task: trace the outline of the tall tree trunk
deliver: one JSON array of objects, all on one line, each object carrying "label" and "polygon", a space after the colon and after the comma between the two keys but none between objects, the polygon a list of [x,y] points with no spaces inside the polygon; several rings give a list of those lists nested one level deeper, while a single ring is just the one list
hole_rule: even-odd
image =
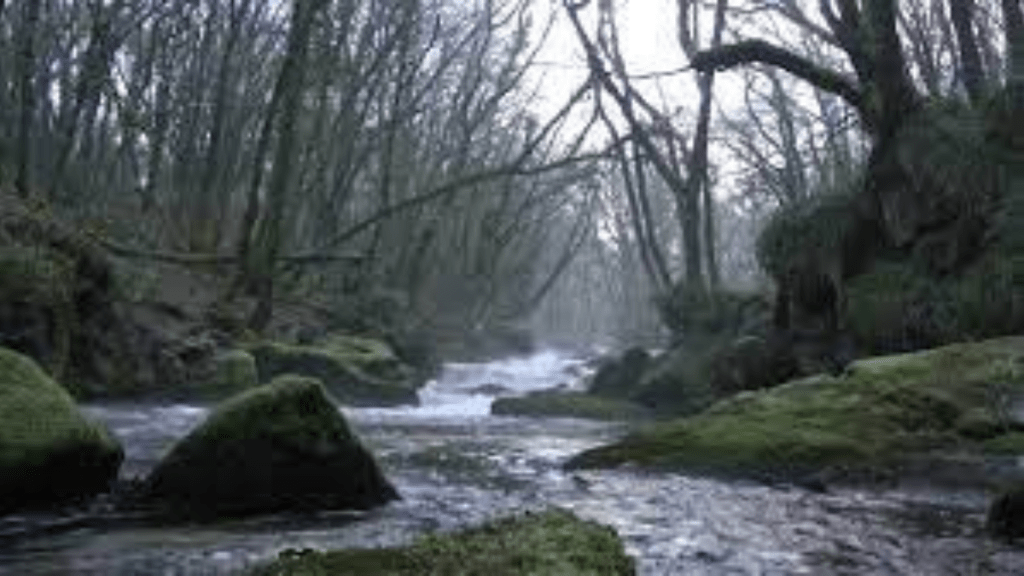
[{"label": "tall tree trunk", "polygon": [[972,104],[976,106],[982,102],[984,87],[984,73],[973,25],[974,0],[949,0],[949,4],[951,19],[956,32],[959,49],[963,83]]},{"label": "tall tree trunk", "polygon": [[[702,278],[700,267],[700,201],[706,206],[703,215],[703,247],[705,251],[708,276],[712,289],[718,288],[719,280],[718,266],[715,260],[715,237],[714,210],[708,174],[708,135],[711,125],[711,107],[715,84],[715,69],[699,73],[697,80],[697,87],[700,93],[700,108],[697,114],[696,132],[693,137],[693,147],[686,176],[689,190],[689,211],[686,215],[686,225],[693,230],[683,231],[688,243],[693,241],[697,246],[687,246],[686,251],[687,260],[686,281],[691,288],[701,286]],[[728,5],[728,0],[718,0],[715,10],[715,23],[712,35],[711,49],[715,49],[722,45],[722,31],[725,26],[725,11]],[[691,264],[697,269],[690,272]],[[690,48],[690,56],[696,52]],[[689,36],[681,32],[680,37]],[[680,6],[680,13],[684,11]]]},{"label": "tall tree trunk", "polygon": [[864,15],[867,26],[867,50],[871,57],[873,71],[868,88],[879,96],[880,102],[875,112],[878,116],[878,126],[877,133],[882,139],[896,130],[906,115],[916,104],[917,96],[907,72],[905,60],[897,30],[896,21],[897,9],[896,0],[864,0]]},{"label": "tall tree trunk", "polygon": [[326,0],[295,0],[289,33],[287,49],[274,91],[281,104],[281,114],[278,126],[278,137],[267,192],[267,206],[257,235],[256,274],[256,285],[257,305],[249,320],[249,326],[258,332],[267,326],[272,316],[274,269],[281,248],[285,216],[285,202],[292,179],[297,130],[297,122],[302,102],[310,35],[318,10],[327,4]]},{"label": "tall tree trunk", "polygon": [[41,0],[27,0],[23,3],[21,34],[18,50],[18,80],[20,95],[20,109],[16,155],[16,167],[15,188],[18,195],[25,200],[31,195],[32,146],[32,126],[36,105],[34,80],[36,63],[35,48],[35,38],[40,14]]},{"label": "tall tree trunk", "polygon": [[[1007,62],[1006,79],[1006,88],[1009,104],[1010,119],[1016,121],[1017,125],[1024,120],[1024,19],[1019,0],[1002,0],[1002,4],[1005,26]],[[1022,129],[1016,128],[1015,133],[1021,133]]]},{"label": "tall tree trunk", "polygon": [[[223,181],[223,141],[229,105],[228,96],[235,51],[240,37],[242,24],[249,11],[250,0],[241,0],[240,6],[236,0],[232,0],[229,7],[230,13],[229,26],[217,75],[208,146],[199,188],[199,197],[204,203],[216,193],[223,196],[226,192],[214,189]],[[212,244],[206,247],[215,251],[219,245],[221,230],[219,219],[213,214],[206,214],[207,222],[205,226],[211,226],[212,238],[207,238],[207,234],[199,235]],[[217,214],[222,210],[218,204]],[[206,206],[212,206],[211,201]]]},{"label": "tall tree trunk", "polygon": [[121,41],[114,33],[113,22],[123,5],[123,0],[118,0],[106,8],[98,1],[92,7],[92,21],[89,42],[84,55],[75,90],[74,103],[66,115],[58,119],[58,129],[59,146],[51,181],[51,195],[55,194],[61,183],[67,163],[74,149],[80,126],[84,124],[83,131],[91,129],[100,103],[102,89],[107,80],[111,64]]}]

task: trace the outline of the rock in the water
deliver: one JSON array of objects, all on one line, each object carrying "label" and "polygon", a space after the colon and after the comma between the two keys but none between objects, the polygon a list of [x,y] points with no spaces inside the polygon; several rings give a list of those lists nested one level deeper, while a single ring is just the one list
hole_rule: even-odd
[{"label": "rock in the water", "polygon": [[510,393],[512,391],[506,386],[495,383],[486,383],[467,390],[468,393],[478,395],[498,396],[498,395]]},{"label": "rock in the water", "polygon": [[334,336],[314,346],[289,345],[275,342],[265,342],[252,345],[248,349],[255,358],[261,382],[282,374],[296,374],[320,379],[337,400],[348,405],[375,406],[386,406],[418,403],[417,387],[420,383],[409,368],[401,363],[387,344],[376,340],[351,336]]},{"label": "rock in the water", "polygon": [[612,528],[578,518],[570,512],[558,509],[515,517],[498,519],[481,526],[453,534],[428,535],[403,548],[337,550],[323,553],[308,549],[283,551],[277,560],[254,571],[253,576],[294,576],[316,574],[330,574],[336,576],[410,576],[487,575],[500,576],[527,574],[538,576],[626,576],[636,574],[634,561],[625,552],[622,541]]},{"label": "rock in the water", "polygon": [[259,382],[255,359],[251,354],[243,350],[231,350],[216,355],[213,360],[214,374],[202,392],[212,395],[227,395],[243,391],[257,386]]},{"label": "rock in the water", "polygon": [[648,411],[643,407],[630,401],[604,397],[582,392],[569,392],[557,390],[534,391],[522,397],[509,397],[496,399],[491,406],[491,413],[495,415],[507,415],[541,417],[563,417],[602,420],[627,420],[643,418],[648,415]]},{"label": "rock in the water", "polygon": [[986,528],[990,534],[998,538],[1013,539],[1024,537],[1024,486],[1018,486],[1005,491],[994,499],[989,508],[986,523]]},{"label": "rock in the water", "polygon": [[45,506],[85,498],[106,490],[115,478],[123,456],[122,449],[105,428],[86,419],[79,411],[70,395],[29,358],[5,348],[0,348],[0,514],[27,507]]},{"label": "rock in the water", "polygon": [[637,387],[644,372],[650,364],[651,356],[644,348],[634,347],[625,351],[621,358],[607,360],[601,364],[590,385],[590,392],[599,395],[618,398],[626,398]]},{"label": "rock in the water", "polygon": [[638,385],[630,394],[629,399],[663,413],[688,414],[698,412],[711,404],[715,399],[715,393],[712,387],[709,369],[710,348],[703,347],[680,345],[668,351],[652,362],[652,366],[646,370]]},{"label": "rock in the water", "polygon": [[176,444],[146,480],[147,499],[162,503],[174,515],[200,519],[293,509],[368,509],[398,498],[397,492],[382,474],[373,457],[358,440],[326,393],[321,382],[316,379],[285,375],[268,384],[233,397],[216,408],[207,420]]},{"label": "rock in the water", "polygon": [[710,362],[710,377],[716,393],[722,396],[748,390],[755,390],[770,387],[786,381],[796,375],[797,365],[789,350],[778,342],[778,338],[754,336],[744,336],[729,342],[711,353]]}]

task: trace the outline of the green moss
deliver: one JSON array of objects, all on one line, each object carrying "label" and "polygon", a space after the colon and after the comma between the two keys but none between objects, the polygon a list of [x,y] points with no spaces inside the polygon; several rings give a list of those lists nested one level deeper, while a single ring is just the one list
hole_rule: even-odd
[{"label": "green moss", "polygon": [[386,344],[362,338],[335,336],[316,346],[292,345],[276,342],[258,342],[247,345],[247,350],[255,357],[260,379],[267,380],[281,374],[297,374],[318,378],[323,381],[328,390],[341,402],[359,405],[385,405],[417,402],[416,383],[409,369],[399,362]]},{"label": "green moss", "polygon": [[985,342],[962,344],[916,353],[868,359],[853,363],[847,375],[839,377],[815,376],[761,392],[746,392],[718,403],[699,415],[657,425],[630,435],[618,443],[580,454],[570,462],[569,467],[599,467],[634,462],[644,465],[736,474],[782,473],[803,474],[829,467],[848,468],[886,467],[917,451],[958,443],[955,427],[961,415],[974,408],[987,406],[995,385],[1024,391],[1020,362],[1024,356],[1024,338],[1007,338]]},{"label": "green moss", "polygon": [[341,438],[356,442],[355,438],[342,419],[338,418],[333,405],[318,399],[326,394],[322,383],[318,379],[292,375],[284,375],[276,378],[269,384],[243,392],[222,403],[208,418],[203,425],[194,430],[189,439],[190,445],[205,445],[247,439],[255,429],[268,436],[291,439],[295,444],[304,446],[315,445],[322,438]]},{"label": "green moss", "polygon": [[213,396],[221,396],[228,395],[256,387],[259,382],[255,359],[251,354],[243,350],[231,350],[218,355],[214,360],[214,376],[200,392]]},{"label": "green moss", "polygon": [[966,411],[957,420],[955,427],[957,433],[966,438],[981,440],[991,439],[1006,431],[1006,426],[1000,420],[991,408],[985,407],[976,407]]},{"label": "green moss", "polygon": [[47,368],[59,378],[67,372],[70,350],[72,329],[75,319],[73,298],[74,282],[74,271],[72,263],[55,251],[43,248],[9,246],[0,248],[0,302],[7,306],[25,306],[50,312],[53,326],[48,345],[52,347],[52,357]]},{"label": "green moss", "polygon": [[833,190],[823,190],[805,201],[790,204],[776,211],[772,216],[757,239],[756,251],[759,264],[772,276],[779,277],[796,262],[804,258],[810,252],[833,256],[828,260],[841,261],[845,246],[858,231],[857,211],[854,207],[856,196],[862,185],[860,179],[853,178]]},{"label": "green moss", "polygon": [[78,410],[69,394],[48,376],[29,358],[0,347],[0,516],[9,512],[38,505],[46,506],[87,497],[105,490],[116,476],[123,454],[121,448],[105,428],[86,419]]},{"label": "green moss", "polygon": [[366,366],[397,362],[398,358],[388,344],[382,341],[370,338],[358,336],[337,334],[332,334],[316,344],[330,351],[350,362]]},{"label": "green moss", "polygon": [[56,450],[69,446],[95,444],[113,453],[121,449],[104,427],[90,422],[81,415],[69,393],[43,372],[30,358],[0,347],[0,470],[11,468],[26,468],[39,464]]},{"label": "green moss", "polygon": [[491,409],[492,414],[503,415],[546,417],[567,417],[603,420],[624,420],[642,418],[646,412],[641,406],[631,402],[607,398],[579,392],[540,391],[519,397],[500,398],[493,403]]},{"label": "green moss", "polygon": [[1024,455],[1024,432],[1010,432],[985,440],[982,445],[984,453],[1000,455]]},{"label": "green moss", "polygon": [[852,279],[848,286],[848,325],[861,349],[868,353],[883,353],[894,350],[937,346],[961,340],[989,338],[1024,332],[1024,258],[991,252],[960,274],[936,279],[910,263],[878,262],[871,271]]},{"label": "green moss", "polygon": [[369,550],[345,550],[322,553],[311,551],[284,551],[278,560],[253,572],[253,576],[342,576],[346,575],[437,576],[622,576],[635,574],[634,562],[624,553],[623,545],[613,530],[595,523],[581,520],[566,511],[553,510],[545,512],[497,520],[479,527],[455,534],[427,536],[404,548]]}]

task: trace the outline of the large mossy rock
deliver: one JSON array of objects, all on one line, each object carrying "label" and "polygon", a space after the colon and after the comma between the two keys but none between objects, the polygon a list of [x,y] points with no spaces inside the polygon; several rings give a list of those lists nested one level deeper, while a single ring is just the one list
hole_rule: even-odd
[{"label": "large mossy rock", "polygon": [[386,343],[369,338],[335,335],[312,345],[292,345],[275,342],[262,342],[250,345],[247,350],[253,355],[261,381],[267,381],[281,374],[296,374],[320,379],[335,398],[343,404],[361,406],[385,406],[418,403],[417,389],[422,383],[408,367],[401,362]]},{"label": "large mossy rock", "polygon": [[617,443],[580,454],[571,461],[569,467],[605,467],[630,462],[642,465],[727,475],[798,478],[820,473],[865,477],[863,473],[892,477],[911,459],[939,451],[980,454],[999,446],[1013,454],[1024,454],[1024,443],[1007,441],[1017,437],[1013,420],[1005,417],[997,437],[979,441],[972,430],[964,428],[964,417],[977,409],[989,409],[995,414],[1008,414],[1012,408],[1004,403],[1024,393],[1024,337],[1011,337],[980,342],[960,344],[909,354],[871,358],[854,362],[842,376],[817,375],[760,392],[746,392],[721,401],[700,414],[641,429]]},{"label": "large mossy rock", "polygon": [[354,576],[521,576],[630,576],[636,573],[634,561],[625,554],[623,543],[611,528],[578,518],[569,512],[558,509],[492,521],[482,526],[454,534],[425,536],[409,546],[401,548],[344,550],[326,552],[285,550],[279,559],[254,571],[251,576],[307,576],[311,575]]},{"label": "large mossy rock", "polygon": [[609,358],[602,361],[589,385],[589,390],[592,394],[614,398],[625,398],[636,389],[643,374],[651,362],[651,356],[644,348],[634,347],[626,350],[619,358]]},{"label": "large mossy rock", "polygon": [[647,415],[649,411],[643,407],[630,401],[598,396],[591,393],[545,390],[532,392],[524,396],[500,398],[492,402],[491,413],[495,415],[503,415],[537,417],[560,417],[615,421],[640,419]]},{"label": "large mossy rock", "polygon": [[123,455],[122,449],[105,428],[86,419],[79,411],[70,395],[29,358],[5,348],[0,348],[0,515],[24,507],[44,506],[85,498],[106,490],[116,477]]},{"label": "large mossy rock", "polygon": [[994,537],[1010,540],[1024,538],[1024,485],[1019,485],[1004,490],[993,499],[987,512],[986,523],[986,530]]},{"label": "large mossy rock", "polygon": [[215,355],[212,360],[213,374],[199,390],[200,395],[209,398],[223,398],[258,386],[259,382],[257,366],[254,357],[247,351],[235,349],[225,351]]},{"label": "large mossy rock", "polygon": [[147,478],[144,491],[147,499],[161,504],[170,514],[201,519],[291,509],[367,509],[384,504],[398,497],[394,488],[385,478],[371,455],[355,436],[318,380],[294,376],[283,376],[266,385],[240,394],[219,405],[202,424],[175,445]]}]

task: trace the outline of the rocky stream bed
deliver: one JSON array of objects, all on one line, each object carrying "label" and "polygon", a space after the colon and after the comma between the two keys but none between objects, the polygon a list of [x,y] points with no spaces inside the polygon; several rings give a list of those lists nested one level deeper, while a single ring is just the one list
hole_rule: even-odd
[{"label": "rocky stream bed", "polygon": [[[341,408],[350,422],[377,457],[404,499],[367,513],[279,514],[213,524],[166,526],[105,512],[102,501],[85,510],[9,517],[0,522],[0,575],[134,574],[199,575],[237,574],[276,556],[283,549],[393,546],[430,532],[456,530],[516,511],[558,506],[615,528],[643,575],[951,575],[1024,573],[1024,549],[991,540],[983,530],[987,494],[931,490],[869,491],[838,489],[818,493],[793,486],[721,481],[625,468],[566,472],[560,467],[570,456],[621,436],[624,425],[570,419],[491,416],[488,409],[495,396],[514,395],[545,388],[580,386],[583,360],[550,351],[530,357],[483,364],[448,364],[440,378],[421,391],[421,406],[381,409]],[[208,408],[184,404],[95,404],[84,407],[89,414],[106,423],[126,448],[122,477],[137,476],[150,469],[168,446],[202,420]]]}]

